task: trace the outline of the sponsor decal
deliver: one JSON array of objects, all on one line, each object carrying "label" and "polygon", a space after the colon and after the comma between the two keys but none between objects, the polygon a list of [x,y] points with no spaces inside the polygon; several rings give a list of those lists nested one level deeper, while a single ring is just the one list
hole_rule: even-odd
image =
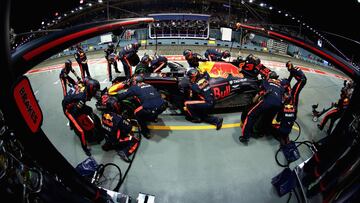
[{"label": "sponsor decal", "polygon": [[13,93],[14,99],[19,110],[26,123],[30,129],[33,133],[38,132],[41,126],[43,118],[42,112],[36,100],[29,81],[27,77],[24,76],[14,87],[13,89]]},{"label": "sponsor decal", "polygon": [[229,82],[230,86],[232,84],[237,84],[243,82],[247,80],[246,78],[241,78],[243,79],[230,80]]},{"label": "sponsor decal", "polygon": [[222,91],[219,87],[214,87],[213,89],[213,93],[216,99],[221,99],[228,96],[230,93],[230,85],[226,85],[225,88],[226,89]]}]

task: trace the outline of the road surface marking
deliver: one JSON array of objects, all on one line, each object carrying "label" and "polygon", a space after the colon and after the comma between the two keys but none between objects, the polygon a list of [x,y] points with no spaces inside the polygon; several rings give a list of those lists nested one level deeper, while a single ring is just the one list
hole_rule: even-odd
[{"label": "road surface marking", "polygon": [[[152,130],[176,130],[180,131],[180,130],[184,131],[189,130],[203,130],[216,129],[216,126],[212,125],[184,125],[174,126],[156,125],[148,125],[148,128]],[[224,124],[222,125],[222,129],[229,128],[240,128],[240,123],[231,123],[229,124]],[[293,126],[293,129],[297,131],[299,131],[299,129],[297,126]]]}]

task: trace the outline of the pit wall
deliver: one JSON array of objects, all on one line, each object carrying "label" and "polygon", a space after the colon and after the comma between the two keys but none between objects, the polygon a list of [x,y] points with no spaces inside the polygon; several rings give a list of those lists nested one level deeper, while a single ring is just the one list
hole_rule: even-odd
[{"label": "pit wall", "polygon": [[[131,39],[121,39],[119,46],[122,47],[129,43],[139,41],[146,50],[149,47],[173,46],[197,46],[213,48],[218,48],[232,50],[244,50],[267,53],[286,56],[290,56],[294,58],[314,64],[327,67],[331,67],[332,65],[307,51],[299,47],[289,44],[286,45],[286,50],[282,51],[269,48],[268,44],[270,39],[269,38],[252,33],[242,33],[239,31],[233,31],[232,38],[232,42],[219,40],[221,39],[221,34],[219,29],[210,29],[210,38],[208,39],[148,39],[148,29],[136,29]],[[101,43],[100,36],[96,36],[81,43],[81,44],[85,51],[89,52],[102,50],[106,48],[108,44]],[[51,57],[51,59],[57,58],[59,57],[72,55],[76,52],[73,47],[71,47]],[[118,42],[118,37],[113,35],[113,42]],[[243,42],[240,42],[240,35],[243,39]],[[169,54],[182,54],[180,53],[170,53]]]}]

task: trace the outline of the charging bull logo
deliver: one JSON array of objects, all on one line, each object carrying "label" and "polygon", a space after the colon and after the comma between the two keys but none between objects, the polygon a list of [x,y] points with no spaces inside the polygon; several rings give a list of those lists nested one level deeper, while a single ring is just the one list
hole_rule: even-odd
[{"label": "charging bull logo", "polygon": [[103,124],[103,125],[111,127],[113,126],[113,122],[112,121],[113,117],[109,114],[103,114],[102,120]]},{"label": "charging bull logo", "polygon": [[211,90],[213,90],[213,93],[216,99],[221,99],[227,97],[230,93],[231,90],[229,85],[226,85],[225,88],[226,89],[222,91],[220,88],[221,87],[215,87]]},{"label": "charging bull logo", "polygon": [[221,62],[199,62],[199,68],[200,72],[208,72],[208,74],[212,77],[218,77],[227,78],[230,74],[235,77],[243,77],[243,76],[240,72],[239,74],[239,69],[235,66],[229,63]]}]

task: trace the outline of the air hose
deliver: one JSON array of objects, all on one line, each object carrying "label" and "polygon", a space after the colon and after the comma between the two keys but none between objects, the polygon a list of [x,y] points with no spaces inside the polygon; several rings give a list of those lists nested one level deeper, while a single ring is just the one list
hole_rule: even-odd
[{"label": "air hose", "polygon": [[[138,146],[135,150],[127,168],[124,174],[124,176],[122,176],[122,172],[119,166],[113,163],[101,164],[98,167],[94,175],[94,177],[92,181],[93,183],[98,184],[99,179],[102,177],[103,177],[104,173],[106,167],[113,166],[119,171],[119,180],[117,184],[113,190],[114,191],[118,192],[126,177],[129,171],[136,156],[138,150],[140,146],[141,140],[141,136],[139,136],[139,139]],[[138,131],[137,133],[139,133]]]}]

